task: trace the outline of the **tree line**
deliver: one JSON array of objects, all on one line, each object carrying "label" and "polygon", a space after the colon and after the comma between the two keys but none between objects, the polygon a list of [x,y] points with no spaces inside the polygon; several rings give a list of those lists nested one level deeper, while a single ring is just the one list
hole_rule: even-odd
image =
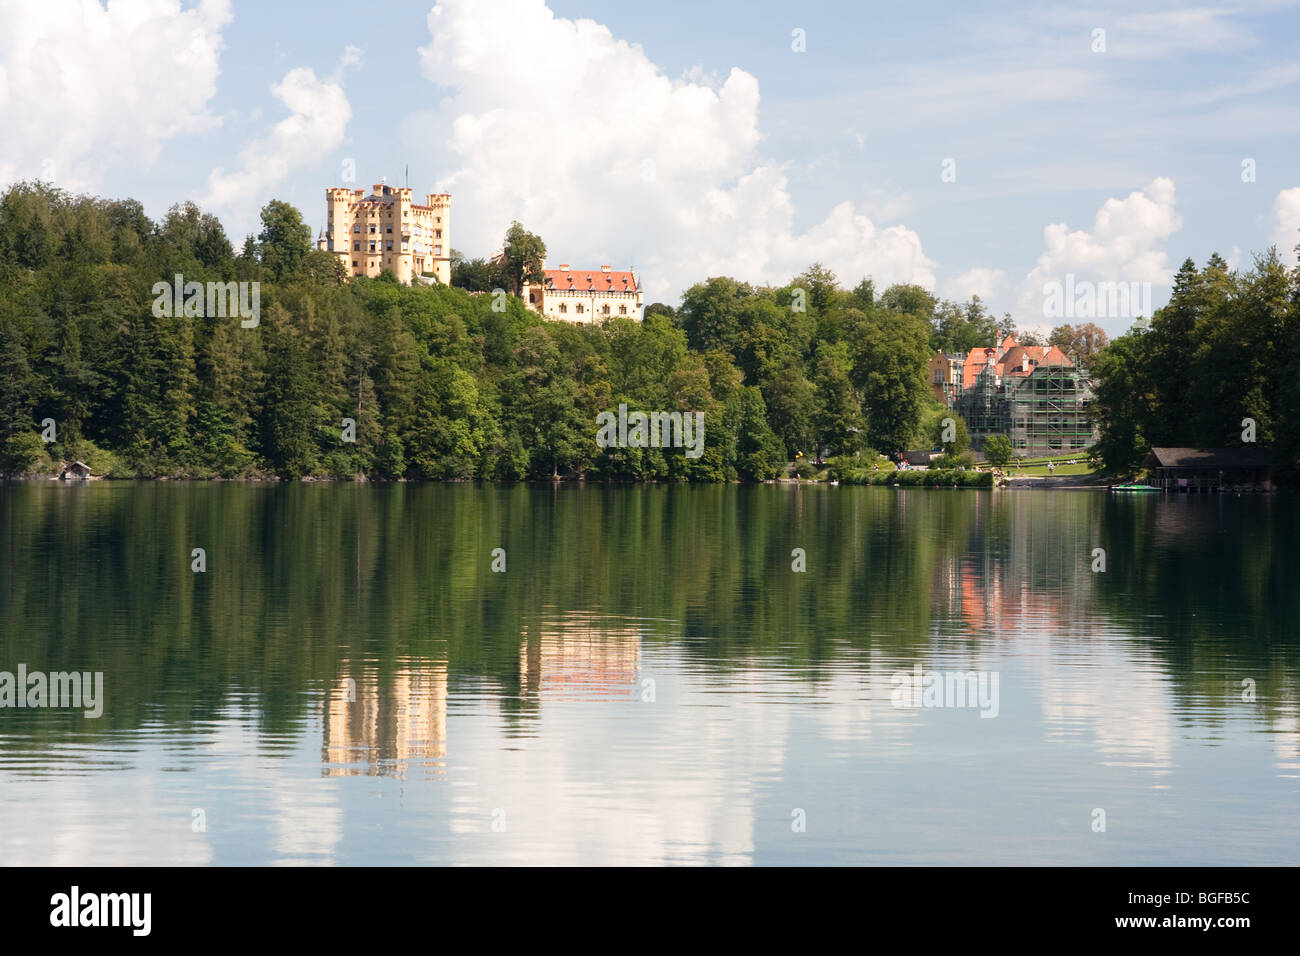
[{"label": "tree line", "polygon": [[[484,293],[483,282],[502,282],[514,294],[536,278],[544,243],[515,223],[495,264],[458,259],[457,280],[472,288],[399,284],[391,275],[347,281],[334,255],[316,249],[299,210],[273,200],[261,212],[261,230],[236,251],[218,219],[190,203],[179,204],[154,223],[138,201],[74,196],[41,183],[21,183],[0,196],[0,470],[10,475],[46,471],[62,461],[85,460],[96,474],[149,477],[323,476],[386,479],[517,479],[571,477],[716,481],[770,479],[801,453],[900,452],[920,439],[923,414],[932,407],[923,372],[933,347],[935,299],[917,286],[894,286],[878,295],[869,279],[843,290],[832,273],[816,265],[781,288],[759,287],[727,277],[713,277],[688,289],[679,308],[651,303],[642,322],[616,318],[598,326],[545,321],[515,296]],[[704,412],[706,448],[697,459],[670,448],[601,448],[596,442],[596,415],[624,403],[631,409]],[[179,275],[187,282],[259,282],[261,313],[256,329],[227,317],[154,314],[152,287]]]},{"label": "tree line", "polygon": [[1300,474],[1300,442],[1295,424],[1300,420],[1300,269],[1288,269],[1272,247],[1243,271],[1233,270],[1217,252],[1200,269],[1189,257],[1176,274],[1169,304],[1154,313],[1147,328],[1142,323],[1101,350],[1093,365],[1100,436],[1094,452],[1111,471],[1123,471],[1137,467],[1151,447],[1234,447],[1252,443],[1273,448],[1274,474],[1292,484]]},{"label": "tree line", "polygon": [[[0,196],[0,474],[34,474],[80,458],[97,474],[148,477],[307,476],[430,479],[766,480],[780,474],[789,461],[826,454],[867,458],[931,444],[936,422],[949,413],[932,398],[925,371],[935,351],[962,353],[1016,332],[1012,317],[994,318],[976,296],[966,303],[941,301],[920,286],[900,284],[878,291],[869,277],[850,289],[818,263],[779,288],[713,276],[686,289],[679,306],[648,304],[642,323],[622,318],[587,325],[543,320],[516,295],[539,276],[546,244],[514,222],[493,260],[455,259],[452,285],[400,285],[391,274],[348,281],[335,255],[315,249],[300,211],[275,199],[261,211],[261,229],[235,249],[217,218],[187,201],[153,222],[138,201],[75,196],[42,183],[18,183]],[[1151,444],[1230,444],[1242,417],[1255,417],[1261,442],[1275,441],[1292,471],[1297,451],[1284,424],[1300,402],[1296,330],[1300,281],[1270,253],[1245,274],[1230,272],[1216,255],[1202,272],[1185,264],[1169,306],[1157,313],[1150,332],[1109,343],[1096,326],[1059,326],[1049,337],[1096,377],[1102,438],[1097,451],[1109,467],[1131,466]],[[595,416],[625,403],[631,410],[704,413],[704,453],[688,459],[680,449],[599,447]],[[261,314],[255,329],[228,317],[154,314],[152,287],[179,274],[188,282],[259,282]]]}]

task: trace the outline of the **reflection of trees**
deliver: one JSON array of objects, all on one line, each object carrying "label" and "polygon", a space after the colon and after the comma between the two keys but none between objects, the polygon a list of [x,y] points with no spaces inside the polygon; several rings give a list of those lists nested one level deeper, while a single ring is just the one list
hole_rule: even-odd
[{"label": "reflection of trees", "polygon": [[[63,487],[10,484],[0,494],[0,629],[6,661],[44,670],[103,670],[108,704],[101,720],[11,711],[2,719],[37,736],[132,727],[154,719],[174,728],[199,728],[232,707],[247,707],[267,733],[297,732],[342,679],[364,664],[376,687],[387,688],[415,661],[444,661],[448,693],[468,681],[497,687],[505,708],[525,717],[545,698],[547,674],[586,673],[598,682],[637,663],[645,648],[670,641],[722,681],[764,659],[795,667],[812,685],[828,680],[845,647],[903,661],[927,652],[936,633],[993,639],[1035,625],[1052,641],[1094,640],[1100,624],[1123,628],[1169,674],[1178,695],[1220,698],[1244,676],[1256,679],[1262,702],[1296,671],[1296,507],[1289,499],[1123,499],[1092,493],[993,492],[787,486],[421,486],[193,484],[149,483]],[[551,640],[582,622],[601,633],[599,653]],[[1107,573],[1089,572],[1091,548],[1107,548]],[[191,548],[207,549],[207,573],[190,572]],[[492,574],[490,551],[506,548],[508,572]],[[791,549],[806,550],[807,573],[791,571]],[[622,627],[638,631],[637,643],[613,638]]]}]

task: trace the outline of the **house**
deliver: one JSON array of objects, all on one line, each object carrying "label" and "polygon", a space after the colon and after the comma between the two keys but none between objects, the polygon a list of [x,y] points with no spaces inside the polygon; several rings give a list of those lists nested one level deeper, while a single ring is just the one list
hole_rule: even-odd
[{"label": "house", "polygon": [[1086,448],[1098,438],[1091,412],[1093,397],[1092,388],[1069,357],[1056,346],[1022,346],[1009,334],[996,346],[972,349],[963,362],[963,389],[949,405],[963,417],[974,444],[980,448],[983,439],[995,434],[1007,435],[1017,455],[1027,456],[1043,455]]},{"label": "house", "polygon": [[1244,446],[1222,448],[1152,447],[1143,463],[1150,473],[1148,483],[1169,491],[1267,490],[1273,489],[1271,473],[1272,449],[1268,447]]},{"label": "house", "polygon": [[948,354],[938,349],[927,365],[926,378],[935,399],[950,407],[963,388],[964,361],[965,357],[958,354]]},{"label": "house", "polygon": [[617,271],[604,264],[597,269],[572,269],[566,262],[555,269],[543,269],[543,282],[528,285],[524,293],[528,306],[548,318],[577,322],[598,322],[614,317],[624,317],[639,321],[643,318],[643,291],[635,270]]}]

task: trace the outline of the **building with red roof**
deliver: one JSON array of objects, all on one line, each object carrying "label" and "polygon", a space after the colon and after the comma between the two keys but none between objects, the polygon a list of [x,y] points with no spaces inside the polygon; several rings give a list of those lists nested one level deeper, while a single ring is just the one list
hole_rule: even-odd
[{"label": "building with red roof", "polygon": [[639,322],[643,317],[643,291],[634,270],[618,271],[605,264],[596,269],[574,269],[564,262],[554,269],[543,268],[544,281],[528,285],[525,294],[529,307],[548,318],[576,322],[596,322],[618,317],[629,318]]},{"label": "building with red roof", "polygon": [[[946,403],[961,415],[976,446],[994,433],[1008,436],[1017,455],[1032,456],[1084,449],[1097,440],[1097,430],[1091,416],[1092,388],[1069,357],[1057,346],[1022,345],[1009,335],[996,345],[972,349],[961,361],[961,388]],[[936,371],[942,369],[944,362],[962,358],[937,356],[930,361],[931,389],[938,389]]]}]

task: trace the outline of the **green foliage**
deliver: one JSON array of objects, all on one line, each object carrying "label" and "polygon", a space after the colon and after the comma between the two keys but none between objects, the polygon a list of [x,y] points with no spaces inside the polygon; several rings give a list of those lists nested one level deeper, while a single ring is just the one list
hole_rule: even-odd
[{"label": "green foliage", "polygon": [[1012,459],[1014,452],[1010,437],[1003,435],[992,435],[984,439],[983,448],[986,459],[990,464],[1000,467],[1007,465]]},{"label": "green foliage", "polygon": [[[20,475],[34,473],[38,471],[47,472],[51,466],[45,451],[45,444],[37,432],[17,432],[0,441],[0,475]],[[37,467],[44,464],[43,468]]]},{"label": "green foliage", "polygon": [[1295,384],[1300,365],[1300,271],[1286,269],[1274,249],[1256,257],[1249,272],[1233,272],[1216,253],[1200,271],[1187,259],[1176,275],[1170,302],[1153,316],[1148,333],[1136,331],[1115,340],[1095,355],[1093,368],[1101,436],[1093,452],[1109,470],[1124,471],[1136,467],[1151,446],[1229,447],[1244,444],[1244,419],[1254,420],[1256,443],[1274,448],[1274,468],[1280,477],[1293,481],[1300,476],[1300,447],[1290,424],[1300,416],[1300,393]]},{"label": "green foliage", "polygon": [[525,230],[519,222],[514,221],[504,236],[500,269],[500,276],[508,284],[504,287],[518,297],[526,284],[543,282],[544,276],[542,266],[546,256],[546,244],[536,235]]},{"label": "green foliage", "polygon": [[875,471],[860,469],[849,470],[838,479],[845,484],[904,487],[957,488],[993,488],[993,476],[991,472],[965,471],[954,469],[931,469],[925,470],[915,469],[903,471]]},{"label": "green foliage", "polygon": [[262,230],[258,237],[258,258],[268,277],[273,281],[282,281],[297,272],[312,250],[310,228],[305,224],[299,211],[292,205],[279,200],[273,200],[261,211]]},{"label": "green foliage", "polygon": [[[964,419],[954,412],[945,409],[943,414],[932,420],[927,435],[930,448],[940,448],[945,456],[958,457],[970,447],[971,439]],[[951,427],[946,423],[951,422]]]},{"label": "green foliage", "polygon": [[[100,474],[119,476],[308,476],[510,480],[570,478],[683,481],[771,480],[797,455],[835,454],[855,463],[875,461],[868,447],[899,452],[916,441],[929,393],[924,381],[937,303],[924,289],[901,285],[878,292],[869,278],[845,292],[835,275],[817,263],[782,288],[761,287],[715,276],[686,290],[680,308],[651,303],[642,322],[616,318],[600,326],[545,321],[514,296],[497,312],[487,291],[538,281],[545,244],[514,222],[496,263],[453,254],[453,286],[401,285],[391,273],[345,281],[335,256],[312,248],[310,231],[293,205],[274,199],[262,211],[260,232],[235,251],[218,220],[191,203],[175,205],[159,223],[151,222],[138,202],[75,197],[41,184],[18,184],[0,196],[0,443],[7,465],[23,469],[51,467],[49,451],[32,443],[40,419],[54,418],[61,441]],[[247,329],[231,318],[154,316],[152,286],[179,273],[189,282],[260,282],[261,324]],[[630,409],[704,415],[703,448],[688,458],[684,448],[603,448],[596,444],[596,416],[623,403]],[[974,300],[961,321],[987,322]]]}]

